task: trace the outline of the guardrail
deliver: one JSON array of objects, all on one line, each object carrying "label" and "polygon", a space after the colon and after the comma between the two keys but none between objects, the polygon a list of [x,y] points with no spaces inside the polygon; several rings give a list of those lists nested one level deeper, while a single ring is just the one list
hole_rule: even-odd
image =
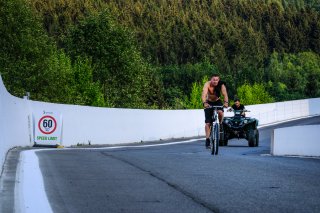
[{"label": "guardrail", "polygon": [[[109,108],[93,107],[73,105],[57,104],[28,100],[15,97],[8,93],[0,76],[0,163],[2,166],[5,159],[5,155],[9,149],[18,146],[32,146],[34,142],[33,114],[45,111],[58,112],[62,117],[62,145],[67,146],[82,144],[115,144],[157,140],[164,139],[200,136],[204,136],[204,114],[203,110],[154,110],[129,109]],[[246,115],[258,118],[260,125],[306,116],[320,114],[320,98],[310,99],[266,104],[246,106],[251,112]]]}]

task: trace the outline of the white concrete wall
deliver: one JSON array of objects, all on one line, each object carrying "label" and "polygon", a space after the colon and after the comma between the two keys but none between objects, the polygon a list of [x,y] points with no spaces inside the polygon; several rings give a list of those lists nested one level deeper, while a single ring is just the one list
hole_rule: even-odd
[{"label": "white concrete wall", "polygon": [[145,141],[164,139],[196,136],[203,135],[203,112],[200,110],[150,110],[128,109],[104,108],[81,106],[43,103],[41,102],[30,101],[31,107],[33,111],[54,111],[62,113],[63,123],[63,140],[62,145],[67,146],[74,145],[78,143],[88,144],[89,140],[93,144],[114,144]]},{"label": "white concrete wall", "polygon": [[286,155],[309,156],[320,156],[320,125],[308,125],[306,126],[298,126],[290,127],[275,129],[273,133],[272,141],[271,146],[271,155]]},{"label": "white concrete wall", "polygon": [[[62,114],[63,122],[62,138],[63,137],[62,145],[66,146],[89,143],[94,144],[114,144],[155,140],[196,136],[204,136],[204,115],[203,110],[149,110],[127,109],[104,108],[70,105],[48,103],[22,99],[13,96],[8,93],[0,77],[0,166],[4,161],[6,152],[11,148],[17,146],[29,146],[33,145],[32,113],[47,111],[53,111]],[[252,111],[246,115],[256,117],[259,121],[260,125],[311,115],[320,114],[320,98],[315,99],[311,99],[259,105],[245,106]]]},{"label": "white concrete wall", "polygon": [[320,114],[320,98],[315,99],[309,99],[290,101],[265,104],[246,106],[246,109],[252,111],[245,114],[248,116],[254,117],[259,120],[260,125],[268,124],[277,122],[282,121],[304,117],[311,115],[316,115]]},{"label": "white concrete wall", "polygon": [[1,169],[4,162],[7,151],[12,148],[18,146],[26,146],[31,145],[31,139],[28,114],[27,111],[27,101],[13,96],[8,93],[3,85],[2,80],[0,75],[0,163]]}]

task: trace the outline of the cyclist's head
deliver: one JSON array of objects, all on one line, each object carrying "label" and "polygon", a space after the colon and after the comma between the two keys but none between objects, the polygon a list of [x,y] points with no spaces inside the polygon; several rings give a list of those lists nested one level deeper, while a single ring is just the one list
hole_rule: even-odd
[{"label": "cyclist's head", "polygon": [[212,86],[217,86],[219,82],[220,78],[218,74],[214,74],[211,79],[210,82]]}]

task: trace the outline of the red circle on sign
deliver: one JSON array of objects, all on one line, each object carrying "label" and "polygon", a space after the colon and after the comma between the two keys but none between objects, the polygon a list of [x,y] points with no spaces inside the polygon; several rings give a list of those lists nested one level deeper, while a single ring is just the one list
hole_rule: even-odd
[{"label": "red circle on sign", "polygon": [[[54,117],[50,116],[43,116],[39,121],[38,123],[38,127],[40,131],[44,134],[49,134],[53,133],[56,129],[57,125],[57,123]],[[42,130],[41,125],[42,120],[46,119],[44,118],[49,118],[53,120],[54,124],[54,126],[53,130],[49,131],[51,132],[46,132]]]}]

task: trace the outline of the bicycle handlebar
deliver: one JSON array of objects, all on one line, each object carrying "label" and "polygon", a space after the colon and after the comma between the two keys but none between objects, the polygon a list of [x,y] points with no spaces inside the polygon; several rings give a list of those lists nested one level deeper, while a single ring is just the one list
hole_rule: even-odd
[{"label": "bicycle handlebar", "polygon": [[223,105],[219,106],[211,106],[211,105],[208,107],[206,108],[212,108],[217,110],[219,109],[223,110],[221,109],[225,108]]}]

